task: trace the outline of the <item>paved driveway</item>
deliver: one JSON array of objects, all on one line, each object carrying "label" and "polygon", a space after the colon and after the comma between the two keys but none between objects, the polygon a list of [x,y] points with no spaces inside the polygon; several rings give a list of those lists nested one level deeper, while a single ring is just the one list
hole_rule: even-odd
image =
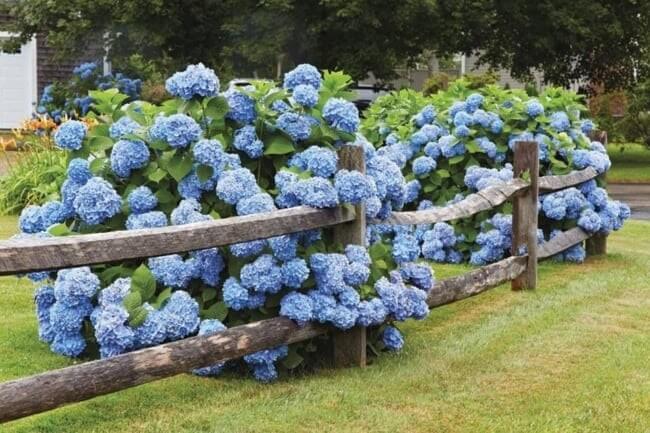
[{"label": "paved driveway", "polygon": [[627,203],[630,207],[632,211],[632,219],[639,219],[650,220],[650,184],[609,184],[607,188],[611,197],[617,200]]}]

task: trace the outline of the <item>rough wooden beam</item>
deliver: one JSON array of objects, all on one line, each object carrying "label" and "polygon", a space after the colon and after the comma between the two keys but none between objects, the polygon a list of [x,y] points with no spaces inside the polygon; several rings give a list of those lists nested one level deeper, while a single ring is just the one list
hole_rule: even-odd
[{"label": "rough wooden beam", "polygon": [[[347,367],[352,366],[365,367],[367,360],[366,356],[367,334],[365,327],[358,326],[346,331],[337,331],[333,333],[333,359],[335,367]],[[334,241],[344,246],[349,244],[366,245],[366,225],[365,208],[362,204],[355,206],[356,218],[352,221],[334,226]],[[354,170],[365,173],[365,167],[364,152],[362,146],[345,146],[338,152],[340,169]]]},{"label": "rough wooden beam", "polygon": [[301,328],[287,318],[278,317],[232,328],[209,336],[198,336],[128,353],[111,358],[89,362],[0,384],[0,423],[43,412],[67,404],[81,401],[182,373],[219,362],[236,359],[250,353],[284,344],[288,344],[309,339],[325,333],[326,328],[311,323]]},{"label": "rough wooden beam", "polygon": [[373,223],[398,225],[405,224],[430,224],[469,217],[479,212],[491,209],[505,202],[514,195],[528,188],[528,183],[520,179],[515,179],[501,185],[490,187],[468,196],[460,202],[440,208],[429,209],[418,211],[394,212],[385,220],[374,220]]},{"label": "rough wooden beam", "polygon": [[514,158],[514,177],[519,178],[526,174],[531,185],[521,194],[515,197],[513,204],[512,231],[512,249],[511,254],[515,256],[520,254],[520,249],[525,246],[527,250],[527,264],[525,272],[512,280],[512,289],[515,290],[536,288],[537,282],[537,244],[539,175],[539,152],[538,143],[534,141],[519,141],[515,143]]},{"label": "rough wooden beam", "polygon": [[549,258],[565,250],[590,238],[591,235],[578,227],[575,227],[560,234],[548,241],[541,244],[538,248],[538,260]]},{"label": "rough wooden beam", "polygon": [[597,172],[591,167],[585,168],[587,169],[572,172],[566,175],[562,175],[544,176],[539,179],[539,190],[546,193],[549,192],[556,191],[579,185],[585,182],[595,178],[598,176]]},{"label": "rough wooden beam", "polygon": [[484,266],[459,276],[437,281],[429,294],[427,302],[431,308],[450,303],[473,296],[494,287],[509,281],[522,274],[526,270],[527,256],[514,256],[486,266]]},{"label": "rough wooden beam", "polygon": [[0,242],[0,276],[38,270],[57,269],[85,265],[99,264],[130,259],[163,255],[226,245],[310,229],[334,225],[355,220],[355,212],[345,207],[330,209],[317,209],[302,206],[261,214],[228,218],[184,225],[138,230],[123,231],[42,239],[10,240]]}]

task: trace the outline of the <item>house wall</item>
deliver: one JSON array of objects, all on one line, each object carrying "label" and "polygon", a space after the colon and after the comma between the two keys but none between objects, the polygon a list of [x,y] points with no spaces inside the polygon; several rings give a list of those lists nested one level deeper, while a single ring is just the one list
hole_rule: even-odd
[{"label": "house wall", "polygon": [[[38,98],[40,99],[43,88],[55,81],[64,81],[69,79],[75,66],[81,63],[86,62],[94,61],[101,65],[103,54],[101,48],[97,46],[90,48],[82,55],[75,59],[61,60],[55,58],[55,50],[48,45],[46,36],[42,34],[36,35],[37,51],[37,80]],[[6,29],[11,20],[10,16],[6,14],[0,14],[0,30]]]}]

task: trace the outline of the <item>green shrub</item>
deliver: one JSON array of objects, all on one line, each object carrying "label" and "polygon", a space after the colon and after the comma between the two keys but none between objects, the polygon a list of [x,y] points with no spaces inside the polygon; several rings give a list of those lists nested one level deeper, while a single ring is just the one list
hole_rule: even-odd
[{"label": "green shrub", "polygon": [[42,204],[48,201],[59,197],[59,190],[65,177],[66,165],[66,156],[62,151],[49,148],[44,145],[32,144],[27,151],[20,153],[19,161],[12,165],[8,174],[0,179],[0,214],[5,215],[18,214],[23,207],[32,204]]}]

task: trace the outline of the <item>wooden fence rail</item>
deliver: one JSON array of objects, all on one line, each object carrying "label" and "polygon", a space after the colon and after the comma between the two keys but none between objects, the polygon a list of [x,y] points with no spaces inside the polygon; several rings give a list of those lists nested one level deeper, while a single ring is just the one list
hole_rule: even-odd
[{"label": "wooden fence rail", "polygon": [[[111,358],[94,361],[0,384],[0,422],[5,422],[182,373],[219,362],[235,359],[260,350],[306,340],[333,331],[335,360],[337,365],[365,365],[365,328],[358,328],[342,333],[321,325],[309,323],[302,328],[283,316],[235,327],[209,336],[197,336],[128,353]],[[0,241],[0,275],[102,263],[203,249],[322,227],[335,226],[335,238],[342,243],[364,243],[365,223],[363,207],[320,210],[303,207],[281,210],[270,213],[155,229],[73,236],[49,239]],[[535,288],[537,260],[548,258],[589,238],[589,234],[578,228],[572,229],[537,247],[537,191],[553,191],[580,184],[596,176],[595,171],[588,169],[562,176],[531,177],[528,181],[517,178],[505,184],[483,190],[445,208],[413,212],[396,212],[385,224],[410,224],[433,223],[467,217],[481,211],[491,209],[514,197],[515,209],[513,216],[514,246],[526,245],[528,254],[516,255],[458,276],[438,281],[428,296],[428,304],[432,308],[469,297],[509,281],[519,281],[512,288]],[[537,174],[537,143],[518,142],[515,146],[515,170],[517,175],[527,172]],[[364,165],[362,148],[347,147],[342,151],[340,160],[343,168],[363,170]]]}]

